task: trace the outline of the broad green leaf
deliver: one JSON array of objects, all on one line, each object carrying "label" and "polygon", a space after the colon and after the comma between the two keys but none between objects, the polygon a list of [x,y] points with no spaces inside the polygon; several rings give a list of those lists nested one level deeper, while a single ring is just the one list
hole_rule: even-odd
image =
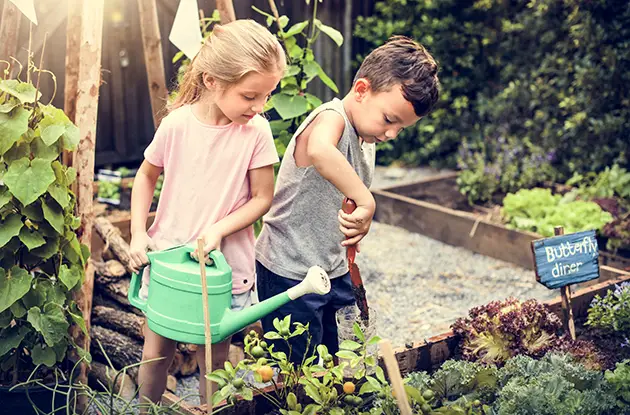
[{"label": "broad green leaf", "polygon": [[15,161],[24,158],[29,158],[31,151],[31,146],[26,142],[22,139],[18,139],[9,150],[4,153],[3,158],[5,162],[9,165]]},{"label": "broad green leaf", "polygon": [[44,217],[48,222],[58,233],[62,234],[64,231],[64,217],[62,208],[54,201],[46,201],[42,204],[42,208],[44,215]]},{"label": "broad green leaf", "polygon": [[339,346],[340,349],[348,350],[353,351],[358,349],[362,346],[360,344],[354,341],[350,340],[344,340]]},{"label": "broad green leaf", "polygon": [[329,78],[327,74],[320,67],[320,70],[318,74],[319,77],[325,85],[326,85],[337,94],[339,91],[337,86],[331,78]]},{"label": "broad green leaf", "polygon": [[52,348],[48,347],[44,348],[41,344],[37,344],[31,349],[31,353],[32,360],[35,365],[39,365],[42,364],[48,367],[54,366],[57,360],[57,357],[55,352]]},{"label": "broad green leaf", "polygon": [[12,163],[4,177],[4,181],[13,195],[24,205],[28,205],[35,201],[38,197],[45,193],[50,184],[54,182],[55,178],[54,172],[49,161],[39,159],[35,159],[29,162],[28,158],[23,158]]},{"label": "broad green leaf", "polygon": [[83,333],[87,336],[88,336],[88,334],[86,324],[82,314],[78,307],[77,303],[72,302],[69,308],[68,314],[69,313],[74,323],[79,326]]},{"label": "broad green leaf", "polygon": [[377,366],[375,370],[377,379],[383,384],[386,384],[387,382],[385,377],[384,370],[379,366]]},{"label": "broad green leaf", "polygon": [[86,244],[82,244],[81,242],[80,246],[81,250],[81,255],[83,259],[83,265],[85,265],[90,257],[91,255],[91,253],[89,248]]},{"label": "broad green leaf", "polygon": [[350,360],[357,359],[358,357],[354,352],[341,350],[341,351],[336,352],[336,356],[341,358]]},{"label": "broad green leaf", "polygon": [[367,345],[371,345],[376,344],[381,341],[381,338],[378,336],[374,336],[368,340]]},{"label": "broad green leaf", "polygon": [[59,278],[63,284],[67,287],[68,290],[72,290],[81,279],[82,277],[82,270],[75,266],[70,268],[66,265],[62,265],[59,272]]},{"label": "broad green leaf", "polygon": [[299,66],[295,65],[288,65],[285,72],[284,77],[289,77],[294,76],[300,73],[300,69]]},{"label": "broad green leaf", "polygon": [[8,101],[0,105],[0,113],[8,113],[16,107],[20,105],[20,104],[14,101]]},{"label": "broad green leaf", "polygon": [[272,100],[275,109],[281,117],[285,120],[297,117],[306,113],[308,109],[306,98],[299,95],[291,96],[280,93],[273,95]]},{"label": "broad green leaf", "polygon": [[65,237],[68,242],[63,246],[63,252],[67,259],[72,263],[76,263],[81,261],[82,252],[80,244],[77,238],[75,233],[71,231],[66,231]]},{"label": "broad green leaf", "polygon": [[51,105],[41,106],[43,117],[39,123],[37,128],[43,141],[46,145],[51,145],[56,142],[66,131],[68,127],[73,125],[62,109],[55,108]]},{"label": "broad green leaf", "polygon": [[57,159],[60,153],[59,149],[59,145],[56,143],[52,145],[48,146],[44,142],[41,137],[37,137],[30,143],[30,150],[36,158],[43,159],[47,161],[52,161]]},{"label": "broad green leaf", "polygon": [[74,167],[69,167],[66,171],[67,184],[69,185],[73,183],[76,179],[77,175],[76,169],[72,168]]},{"label": "broad green leaf", "polygon": [[64,338],[63,341],[60,342],[54,345],[52,348],[55,353],[57,362],[58,361],[63,361],[66,355],[69,345],[68,338]]},{"label": "broad green leaf", "polygon": [[281,15],[278,20],[279,26],[283,29],[287,26],[289,22],[289,18],[285,15]]},{"label": "broad green leaf", "polygon": [[59,252],[60,245],[60,241],[59,237],[52,237],[46,239],[46,244],[31,251],[32,254],[41,258],[45,260],[48,259]]},{"label": "broad green leaf", "polygon": [[23,226],[23,223],[21,219],[21,215],[17,214],[9,214],[7,218],[0,222],[0,248],[7,244],[13,237],[19,235],[20,231]]},{"label": "broad green leaf", "polygon": [[329,26],[325,25],[319,21],[317,18],[315,22],[318,28],[324,33],[332,39],[339,47],[342,46],[343,42],[343,35],[337,30]]},{"label": "broad green leaf", "polygon": [[21,211],[22,215],[26,216],[29,219],[33,221],[42,221],[44,218],[40,202],[38,201],[22,207]]},{"label": "broad green leaf", "polygon": [[19,238],[29,250],[29,251],[39,247],[46,243],[46,242],[42,235],[37,231],[32,229],[28,229],[25,225],[19,232]]},{"label": "broad green leaf", "polygon": [[270,126],[272,130],[272,134],[277,137],[282,131],[286,131],[291,125],[291,121],[278,120],[274,120],[269,122]]},{"label": "broad green leaf", "polygon": [[9,309],[12,314],[13,314],[15,318],[21,318],[25,316],[27,312],[27,311],[23,304],[22,305],[22,301],[19,300],[14,303],[13,303]]},{"label": "broad green leaf", "polygon": [[47,345],[51,347],[63,339],[67,332],[69,325],[60,307],[54,305],[51,307],[47,307],[46,312],[42,312],[39,307],[34,307],[29,310],[27,320],[36,330],[42,334]]},{"label": "broad green leaf", "polygon": [[64,306],[66,302],[67,296],[66,290],[64,285],[58,282],[54,282],[50,279],[41,281],[41,285],[46,295],[46,302],[43,309],[47,310],[47,307],[60,307]]},{"label": "broad green leaf", "polygon": [[310,104],[315,108],[319,107],[322,103],[322,102],[319,98],[314,95],[309,93],[305,93],[304,95],[308,102]]},{"label": "broad green leaf", "polygon": [[304,66],[304,72],[306,75],[307,80],[310,80],[316,77],[321,69],[320,65],[317,62],[313,61],[309,61],[311,62],[307,62]]},{"label": "broad green leaf", "polygon": [[4,330],[0,330],[0,358],[5,355],[13,349],[19,346],[22,341],[28,332],[24,327],[17,328],[18,326]]},{"label": "broad green leaf", "polygon": [[268,332],[264,334],[264,338],[268,339],[269,340],[275,340],[282,339],[282,335],[281,337],[277,332]]},{"label": "broad green leaf", "polygon": [[55,182],[48,187],[48,192],[55,201],[60,205],[62,209],[65,209],[68,205],[70,201],[70,198],[67,187]]},{"label": "broad green leaf", "polygon": [[22,104],[27,103],[31,103],[35,102],[37,95],[37,99],[41,97],[41,93],[38,93],[34,85],[30,83],[25,82],[21,82],[15,79],[10,79],[6,80],[0,80],[0,91],[6,92],[11,95],[17,98]]},{"label": "broad green leaf", "polygon": [[355,335],[361,342],[365,342],[365,337],[358,323],[356,321],[353,325],[353,331]]},{"label": "broad green leaf", "polygon": [[317,387],[310,383],[307,383],[304,388],[305,391],[307,395],[317,403],[322,404],[322,400],[321,396]]},{"label": "broad green leaf", "polygon": [[28,122],[31,112],[21,107],[14,109],[11,113],[0,113],[0,155],[2,155],[13,146],[13,145],[28,129]]},{"label": "broad green leaf", "polygon": [[71,151],[75,150],[80,140],[80,131],[78,127],[71,123],[68,125],[66,125],[66,129],[62,137],[63,146],[64,150]]},{"label": "broad green leaf", "polygon": [[376,392],[380,390],[380,387],[376,388],[372,385],[371,384],[366,382],[361,387],[358,394],[361,395],[373,392]]},{"label": "broad green leaf", "polygon": [[3,185],[0,185],[0,208],[4,207],[7,203],[11,200],[12,196],[7,187]]},{"label": "broad green leaf", "polygon": [[15,266],[8,270],[0,269],[0,312],[4,311],[12,305],[16,301],[22,298],[30,289],[32,277],[29,272],[21,268]]},{"label": "broad green leaf", "polygon": [[290,58],[294,60],[298,60],[302,58],[304,51],[301,47],[296,44],[293,45],[289,47],[288,46],[288,51]]},{"label": "broad green leaf", "polygon": [[[11,310],[11,307],[3,312],[0,313],[0,333],[2,333],[2,329],[4,329],[10,326],[14,316],[14,314]],[[16,304],[18,303],[13,303]]]},{"label": "broad green leaf", "polygon": [[308,26],[309,22],[308,21],[304,21],[291,26],[284,34],[285,38],[287,37],[294,36],[300,33],[304,30],[304,28]]},{"label": "broad green leaf", "polygon": [[241,391],[240,390],[240,394],[244,400],[248,401],[252,401],[253,399],[253,393],[251,389],[247,388],[246,388]]}]

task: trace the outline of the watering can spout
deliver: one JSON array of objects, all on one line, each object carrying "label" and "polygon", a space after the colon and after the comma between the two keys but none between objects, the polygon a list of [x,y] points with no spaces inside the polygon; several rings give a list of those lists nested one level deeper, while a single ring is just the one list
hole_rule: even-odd
[{"label": "watering can spout", "polygon": [[323,295],[330,292],[331,286],[329,278],[326,272],[318,266],[314,266],[309,269],[305,278],[302,282],[286,291],[252,306],[240,311],[236,311],[226,310],[221,322],[221,327],[220,332],[226,336],[235,333],[277,309],[283,305],[304,295],[312,293]]}]

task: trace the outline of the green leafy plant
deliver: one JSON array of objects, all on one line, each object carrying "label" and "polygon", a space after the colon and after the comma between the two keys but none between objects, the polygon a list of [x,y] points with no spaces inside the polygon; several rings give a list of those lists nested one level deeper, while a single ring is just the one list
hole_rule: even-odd
[{"label": "green leafy plant", "polygon": [[588,315],[586,325],[603,330],[609,333],[630,337],[630,283],[627,282],[616,286],[615,291],[609,290],[604,298],[597,294],[592,301],[588,311]]},{"label": "green leafy plant", "polygon": [[[308,324],[295,323],[291,324],[290,315],[282,320],[275,319],[273,323],[277,331],[266,332],[263,340],[253,331],[245,337],[245,358],[235,368],[227,361],[224,369],[216,370],[206,377],[217,384],[219,389],[212,397],[215,404],[225,400],[230,405],[234,405],[238,397],[251,401],[255,390],[275,408],[275,413],[287,415],[323,413],[338,415],[346,414],[351,415],[368,414],[362,410],[364,397],[375,393],[388,386],[383,371],[376,363],[374,356],[366,356],[365,352],[368,345],[377,343],[380,339],[376,336],[367,340],[356,323],[355,330],[359,335],[359,342],[349,341],[342,342],[337,357],[351,359],[350,365],[358,366],[365,365],[364,370],[356,372],[354,381],[345,380],[342,372],[348,363],[343,362],[335,366],[333,357],[324,345],[318,345],[315,352],[309,356],[305,355],[301,363],[295,366],[290,360],[292,350],[289,339],[299,336],[307,336],[307,351],[311,344],[311,338],[308,332]],[[253,373],[256,383],[269,382],[273,385],[273,391],[263,390],[256,384],[248,384],[243,377],[248,373]],[[280,351],[276,352],[274,344],[268,345],[266,340],[287,342],[288,354]],[[276,383],[275,373],[282,377],[282,384]],[[310,401],[303,400],[303,390]],[[365,373],[374,371],[374,377]]]},{"label": "green leafy plant", "polygon": [[618,363],[614,371],[607,371],[605,374],[605,378],[613,390],[616,396],[616,405],[620,415],[626,414],[630,414],[630,360],[625,360],[625,361]]},{"label": "green leafy plant", "polygon": [[270,27],[275,23],[277,31],[277,36],[287,52],[290,63],[280,84],[280,89],[273,94],[265,107],[265,111],[274,111],[282,119],[270,121],[271,126],[276,142],[278,153],[282,157],[292,136],[307,114],[322,103],[321,99],[306,91],[310,82],[318,78],[329,88],[336,93],[340,92],[335,83],[324,71],[315,58],[313,47],[314,43],[321,33],[331,38],[339,48],[343,43],[343,36],[339,31],[322,23],[317,17],[317,6],[320,1],[313,1],[313,11],[311,19],[297,23],[289,26],[289,18],[285,15],[276,17],[253,6],[251,7],[266,18],[266,23]]},{"label": "green leafy plant", "polygon": [[120,182],[106,181],[102,180],[98,182],[98,190],[97,194],[98,198],[114,200],[120,201]]},{"label": "green leafy plant", "polygon": [[611,167],[606,167],[604,171],[598,173],[590,172],[583,174],[577,173],[565,183],[569,186],[575,187],[579,196],[588,200],[617,197],[626,201],[630,198],[630,172],[616,164]]},{"label": "green leafy plant", "polygon": [[0,346],[0,383],[17,382],[36,365],[51,367],[65,359],[68,351],[75,347],[80,354],[85,353],[73,341],[67,331],[74,321],[87,335],[81,312],[72,298],[72,293],[81,287],[84,276],[84,269],[89,253],[85,245],[80,244],[75,231],[80,225],[80,219],[74,216],[75,196],[69,189],[76,176],[76,171],[63,165],[57,160],[63,150],[74,150],[79,140],[79,130],[60,109],[39,102],[40,95],[32,84],[14,79],[2,79],[0,83],[0,223]]},{"label": "green leafy plant", "polygon": [[561,414],[598,415],[611,414],[615,404],[615,399],[601,371],[588,370],[582,365],[575,362],[569,355],[549,353],[539,361],[527,356],[518,356],[508,361],[499,373],[499,389],[493,409],[497,415],[554,415]]},{"label": "green leafy plant", "polygon": [[555,226],[564,226],[566,234],[593,229],[600,230],[613,219],[611,214],[602,210],[600,206],[593,202],[578,200],[571,200],[569,195],[561,196],[552,194],[550,189],[535,188],[533,189],[523,189],[513,194],[508,194],[503,200],[502,212],[506,219],[508,227],[535,232],[543,236],[553,236],[553,230]]}]

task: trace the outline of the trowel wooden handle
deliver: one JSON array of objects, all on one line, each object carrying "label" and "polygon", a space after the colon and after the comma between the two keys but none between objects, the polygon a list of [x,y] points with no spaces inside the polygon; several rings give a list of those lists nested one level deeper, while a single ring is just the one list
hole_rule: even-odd
[{"label": "trowel wooden handle", "polygon": [[[356,209],[357,205],[353,200],[346,197],[343,201],[342,206],[343,213],[350,214]],[[356,254],[356,246],[347,246],[347,258],[350,264],[354,263],[355,258]],[[347,236],[346,239],[350,239]]]},{"label": "trowel wooden handle", "polygon": [[342,208],[343,212],[347,214],[351,214],[356,208],[356,204],[353,200],[346,197],[343,201]]}]

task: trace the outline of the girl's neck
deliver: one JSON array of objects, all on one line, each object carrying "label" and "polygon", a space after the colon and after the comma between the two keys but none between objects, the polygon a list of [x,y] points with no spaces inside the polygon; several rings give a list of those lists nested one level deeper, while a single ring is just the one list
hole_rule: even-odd
[{"label": "girl's neck", "polygon": [[201,122],[205,124],[218,126],[222,126],[230,124],[233,121],[226,117],[216,104],[206,95],[192,105],[192,111],[196,118]]}]

